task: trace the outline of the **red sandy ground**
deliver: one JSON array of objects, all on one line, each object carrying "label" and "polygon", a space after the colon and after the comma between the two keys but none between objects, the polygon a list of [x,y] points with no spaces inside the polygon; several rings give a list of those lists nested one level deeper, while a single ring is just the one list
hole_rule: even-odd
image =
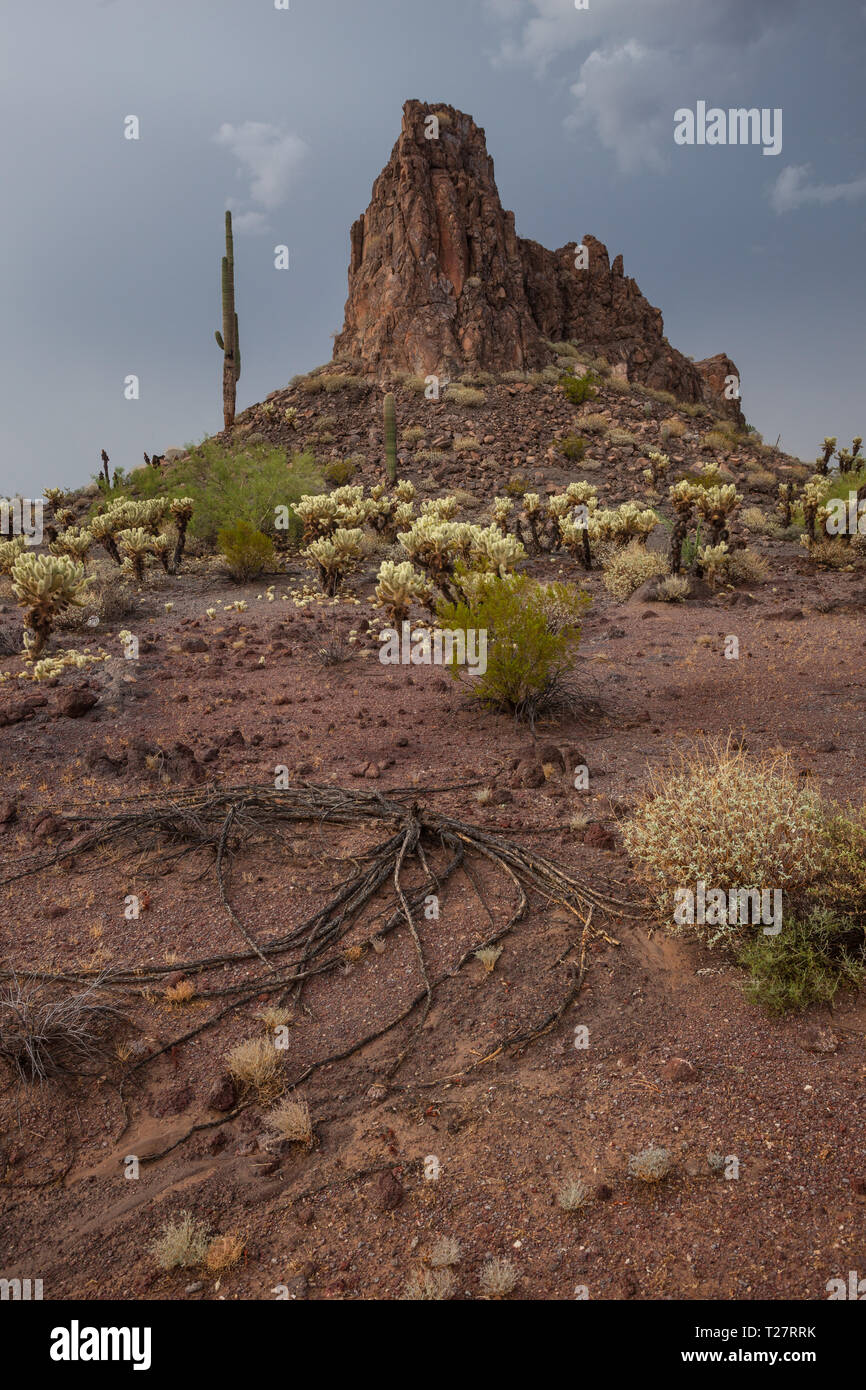
[{"label": "red sandy ground", "polygon": [[[830,1011],[771,1022],[742,998],[740,971],[724,956],[653,930],[650,918],[596,921],[619,945],[594,937],[583,991],[555,1028],[521,1051],[506,1050],[477,1066],[503,1035],[533,1025],[561,1000],[573,976],[575,919],[536,900],[489,975],[474,958],[441,986],[421,1037],[382,1095],[372,1089],[410,1034],[405,1024],[349,1059],[318,1069],[300,1089],[312,1109],[316,1143],[275,1160],[264,1149],[261,1106],[191,1135],[193,1125],[220,1119],[208,1104],[231,1044],[261,1032],[250,1005],[187,1045],[131,1073],[120,1098],[124,1062],[113,1056],[95,1081],[19,1089],[6,1075],[0,1102],[0,1276],[42,1278],[46,1298],[272,1298],[281,1284],[296,1298],[396,1299],[438,1235],[461,1240],[456,1296],[478,1298],[480,1265],[491,1255],[510,1258],[520,1277],[514,1297],[570,1300],[583,1285],[592,1299],[824,1299],[827,1280],[864,1267],[866,1004],[847,995]],[[779,748],[831,799],[863,799],[865,743],[863,581],[853,574],[816,574],[791,546],[771,546],[775,577],[748,595],[678,605],[615,603],[590,576],[595,601],[586,622],[579,673],[599,710],[567,726],[538,728],[535,743],[579,751],[590,770],[590,791],[580,794],[558,767],[542,788],[515,787],[514,762],[535,752],[531,733],[475,706],[439,669],[383,667],[373,652],[324,668],[314,656],[334,629],[364,628],[365,605],[297,608],[280,597],[301,575],[277,580],[275,602],[255,597],[265,589],[181,576],[150,595],[131,627],[143,636],[138,665],[116,659],[85,674],[101,701],[81,719],[54,715],[59,696],[83,678],[66,674],[30,718],[2,729],[3,797],[17,804],[17,818],[0,828],[3,870],[22,852],[63,842],[36,815],[201,782],[272,784],[280,763],[298,780],[377,789],[417,786],[418,800],[513,837],[621,897],[636,891],[617,828],[648,778],[701,738],[737,732],[755,755]],[[203,856],[171,867],[95,852],[0,889],[1,961],[20,969],[169,962],[242,948]],[[394,1016],[419,987],[418,962],[406,932],[307,989],[284,1061],[288,1078]],[[347,868],[330,860],[371,843],[367,827],[310,833],[302,826],[282,844],[240,853],[232,869],[231,900],[250,932],[262,943],[309,915]],[[244,1259],[220,1278],[194,1269],[158,1273],[147,1247],[182,1208],[245,1241]],[[448,968],[491,929],[474,889],[460,874],[443,895],[440,920],[421,924],[432,973]],[[136,1035],[152,1050],[208,1017],[206,1005],[135,1004]],[[646,1188],[627,1177],[628,1155],[654,1143],[672,1151],[676,1170],[665,1184]],[[580,1173],[597,1194],[581,1216],[566,1215],[555,1200],[562,1180]],[[486,867],[477,879],[500,918],[515,899]],[[707,1153],[737,1156],[738,1180],[713,1175]],[[126,894],[150,895],[138,922],[123,920]],[[695,1068],[688,1080],[666,1080],[665,1063],[679,1056]],[[113,774],[101,757],[133,751],[132,769]],[[739,636],[740,660],[723,657],[726,635]],[[4,709],[26,684],[7,682],[0,690]],[[124,1177],[124,1157],[141,1158],[139,1179]],[[239,596],[250,602],[246,614],[221,610]],[[439,1159],[439,1180],[424,1178],[427,1157]],[[589,1048],[572,1045],[578,1025],[588,1028]],[[497,794],[487,806],[474,797],[479,784]],[[177,650],[199,636],[206,651]],[[181,1138],[165,1158],[146,1159]],[[568,828],[581,812],[589,829]]]}]

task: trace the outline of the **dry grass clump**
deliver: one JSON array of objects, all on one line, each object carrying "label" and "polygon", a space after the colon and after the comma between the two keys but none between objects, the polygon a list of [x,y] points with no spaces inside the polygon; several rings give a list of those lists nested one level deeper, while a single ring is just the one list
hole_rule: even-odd
[{"label": "dry grass clump", "polygon": [[848,543],[842,538],[836,537],[810,542],[807,546],[809,557],[818,567],[829,569],[846,569],[850,567],[854,558],[854,552]]},{"label": "dry grass clump", "polygon": [[605,588],[621,601],[625,600],[648,579],[667,573],[667,560],[663,554],[649,551],[637,541],[632,541],[625,547],[614,551],[604,565],[603,580]]},{"label": "dry grass clump", "polygon": [[171,986],[167,986],[165,992],[165,998],[169,1003],[181,1005],[189,1002],[195,995],[195,986],[193,982],[189,980],[181,980],[176,984]]},{"label": "dry grass clump", "polygon": [[607,438],[607,443],[615,447],[620,447],[635,446],[637,442],[635,436],[628,431],[620,428],[614,428],[609,431]]},{"label": "dry grass clump", "polygon": [[583,434],[596,435],[600,435],[605,433],[609,427],[610,421],[606,415],[599,413],[580,417],[580,429]]},{"label": "dry grass clump", "polygon": [[473,794],[476,801],[479,805],[484,806],[490,805],[493,801],[494,791],[489,787],[483,787],[475,790]]},{"label": "dry grass clump", "polygon": [[729,583],[735,585],[763,583],[768,575],[768,566],[761,556],[748,547],[741,549],[737,549],[731,552],[727,565],[726,577]]},{"label": "dry grass clump", "polygon": [[445,1268],[459,1263],[462,1256],[462,1247],[460,1241],[452,1237],[444,1236],[437,1239],[431,1249],[430,1256],[430,1265],[434,1268]]},{"label": "dry grass clump", "polygon": [[480,1275],[480,1282],[483,1293],[487,1298],[496,1299],[504,1297],[513,1291],[517,1284],[519,1277],[516,1270],[508,1259],[492,1258],[483,1265]]},{"label": "dry grass clump", "polygon": [[759,467],[748,467],[745,474],[748,487],[757,491],[769,491],[775,488],[777,481],[776,474],[766,469]]},{"label": "dry grass clump", "polygon": [[282,1071],[280,1058],[273,1042],[267,1039],[255,1038],[239,1043],[226,1054],[226,1062],[232,1078],[245,1090],[255,1091],[258,1095],[264,1098],[278,1094],[282,1086]]},{"label": "dry grass clump", "polygon": [[690,589],[690,583],[687,577],[680,575],[669,575],[661,581],[656,590],[657,597],[664,602],[681,602],[686,599]]},{"label": "dry grass clump", "polygon": [[253,1016],[262,1021],[269,1033],[279,1028],[291,1026],[295,1020],[293,1010],[272,1006],[266,1006]]},{"label": "dry grass clump", "polygon": [[151,1244],[150,1250],[158,1266],[165,1271],[180,1267],[186,1268],[200,1264],[206,1256],[210,1242],[210,1232],[207,1223],[198,1221],[186,1210],[181,1212],[178,1221],[165,1223],[161,1235]]},{"label": "dry grass clump", "polygon": [[487,974],[492,972],[502,952],[502,946],[491,947],[483,948],[475,952],[475,956],[483,966]]},{"label": "dry grass clump", "polygon": [[434,1269],[421,1268],[415,1271],[408,1279],[404,1288],[403,1299],[411,1301],[438,1301],[451,1299],[456,1285],[454,1276],[448,1268]]},{"label": "dry grass clump", "polygon": [[760,507],[754,506],[745,509],[739,514],[739,518],[743,525],[749,532],[777,539],[782,538],[785,534],[785,529],[777,519],[764,513]]},{"label": "dry grass clump", "polygon": [[238,1236],[232,1235],[221,1235],[216,1237],[210,1242],[204,1257],[204,1264],[211,1273],[220,1273],[236,1265],[243,1254],[245,1247],[244,1241]]},{"label": "dry grass clump", "polygon": [[[801,784],[785,756],[752,759],[728,743],[711,745],[704,756],[684,757],[679,767],[651,776],[648,793],[622,829],[625,845],[637,863],[639,873],[671,930],[683,930],[673,922],[676,888],[691,888],[701,879],[709,889],[781,889],[787,901],[801,897],[825,873],[830,853],[824,809],[818,792]],[[737,926],[695,923],[689,928],[711,945],[736,933]]]},{"label": "dry grass clump", "polygon": [[23,1082],[42,1081],[61,1075],[87,1075],[103,1064],[102,1055],[105,1035],[112,1022],[123,1017],[114,1009],[94,998],[102,983],[101,977],[82,990],[64,996],[49,992],[39,982],[12,980],[0,996],[0,1059],[8,1064]]},{"label": "dry grass clump", "polygon": [[686,432],[686,426],[683,421],[676,417],[663,421],[660,427],[660,437],[662,442],[666,442],[672,438],[677,439],[682,438]]},{"label": "dry grass clump", "polygon": [[580,1178],[566,1180],[561,1186],[557,1195],[558,1204],[564,1211],[572,1213],[577,1212],[589,1204],[591,1197],[591,1191],[587,1184]]},{"label": "dry grass clump", "polygon": [[650,1146],[637,1154],[629,1156],[628,1173],[631,1178],[647,1183],[657,1183],[663,1181],[671,1172],[673,1165],[672,1156],[668,1150],[658,1146]]},{"label": "dry grass clump", "polygon": [[476,388],[451,383],[445,390],[445,399],[450,403],[466,407],[479,407],[485,404],[486,399],[485,392]]},{"label": "dry grass clump", "polygon": [[271,1110],[265,1118],[265,1127],[279,1140],[301,1143],[310,1148],[313,1141],[313,1128],[310,1109],[307,1102],[288,1098]]}]

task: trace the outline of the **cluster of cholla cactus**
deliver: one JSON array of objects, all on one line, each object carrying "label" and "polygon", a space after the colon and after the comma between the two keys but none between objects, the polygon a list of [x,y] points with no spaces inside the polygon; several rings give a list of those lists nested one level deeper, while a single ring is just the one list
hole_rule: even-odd
[{"label": "cluster of cholla cactus", "polygon": [[504,534],[498,525],[481,526],[451,519],[458,506],[455,498],[444,498],[425,505],[420,516],[408,531],[398,533],[397,539],[411,561],[420,566],[430,581],[450,603],[457,601],[463,592],[461,576],[466,573],[485,573],[504,578],[525,558],[526,551],[518,538],[510,534]]},{"label": "cluster of cholla cactus", "polygon": [[697,488],[695,496],[695,505],[698,515],[706,526],[709,538],[709,546],[715,546],[729,539],[729,519],[743,499],[733,483]]},{"label": "cluster of cholla cactus", "polygon": [[[585,480],[570,483],[563,493],[552,495],[544,505],[538,494],[528,492],[523,496],[521,511],[513,519],[513,532],[530,553],[550,552],[564,549],[587,570],[592,569],[597,547],[620,547],[634,538],[643,544],[659,520],[654,511],[642,508],[633,502],[625,503],[614,509],[600,507],[596,487]],[[498,499],[494,506],[494,522],[506,531],[512,509],[497,505],[507,499]]]},{"label": "cluster of cholla cactus", "polygon": [[[187,529],[192,516],[194,501],[189,496],[172,499],[157,498],[140,501],[118,498],[104,511],[96,514],[87,525],[91,538],[99,542],[114,562],[122,567],[124,573],[139,583],[144,581],[146,558],[153,555],[167,573],[176,573],[183,558]],[[176,527],[174,539],[161,529],[169,513]]]},{"label": "cluster of cholla cactus", "polygon": [[27,657],[35,661],[44,649],[57,618],[70,606],[82,606],[86,598],[85,589],[90,581],[85,578],[83,566],[65,555],[38,555],[28,552],[19,554],[11,570],[11,579],[15,596],[26,612],[24,646]]},{"label": "cluster of cholla cactus", "polygon": [[323,592],[331,598],[336,594],[347,572],[354,567],[363,554],[363,532],[359,527],[351,528],[338,527],[329,536],[321,535],[310,543],[301,553],[303,557],[315,565]]},{"label": "cluster of cholla cactus", "polygon": [[[732,543],[731,522],[733,515],[743,499],[734,484],[704,486],[684,479],[669,487],[669,498],[674,514],[669,553],[669,570],[672,575],[679,575],[682,569],[683,547],[693,523],[696,525],[696,569],[699,574],[705,573],[701,555],[706,555],[711,566],[718,559],[717,548],[723,545],[727,554]],[[708,539],[703,547],[698,547],[697,538],[703,531]]]},{"label": "cluster of cholla cactus", "polygon": [[410,526],[414,518],[415,487],[409,480],[400,480],[390,494],[382,484],[371,488],[369,496],[365,496],[363,485],[344,485],[327,494],[302,497],[295,505],[295,510],[303,525],[303,539],[308,545],[318,539],[331,537],[338,529],[352,529],[368,525],[385,539],[393,540],[399,526]]},{"label": "cluster of cholla cactus", "polygon": [[851,449],[837,449],[837,438],[828,436],[823,440],[822,453],[816,460],[816,471],[818,475],[825,476],[829,473],[831,460],[835,453],[840,473],[852,472],[858,466],[857,462],[863,442],[862,437],[854,437]]},{"label": "cluster of cholla cactus", "polygon": [[378,606],[384,608],[392,624],[397,624],[407,618],[411,605],[416,604],[430,608],[432,604],[433,589],[428,580],[416,570],[411,561],[396,562],[392,560],[385,560],[379,568],[375,593],[375,601]]}]

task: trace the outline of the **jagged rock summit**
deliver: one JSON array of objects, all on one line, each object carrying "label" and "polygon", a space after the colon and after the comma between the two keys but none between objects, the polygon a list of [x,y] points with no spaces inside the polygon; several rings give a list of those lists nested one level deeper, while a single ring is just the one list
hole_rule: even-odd
[{"label": "jagged rock summit", "polygon": [[349,288],[343,332],[336,338],[334,356],[356,358],[367,372],[382,377],[395,370],[446,375],[475,370],[498,372],[535,369],[552,362],[549,342],[576,341],[589,352],[605,356],[621,375],[691,402],[704,400],[739,417],[739,403],[724,399],[725,377],[739,374],[724,353],[695,364],[672,347],[664,336],[662,313],[645,299],[635,281],[624,275],[621,255],[611,263],[606,247],[592,235],[582,238],[589,259],[586,268],[576,267],[576,242],[553,251],[515,234],[514,214],[502,208],[483,129],[468,115],[452,107],[409,100],[403,108],[402,129],[387,165],[374,183],[369,209],[352,225]]}]

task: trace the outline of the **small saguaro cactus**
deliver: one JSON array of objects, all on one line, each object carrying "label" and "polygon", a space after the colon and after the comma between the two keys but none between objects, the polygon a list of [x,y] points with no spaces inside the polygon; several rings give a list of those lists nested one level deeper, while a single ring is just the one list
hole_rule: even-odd
[{"label": "small saguaro cactus", "polygon": [[397,472],[397,444],[396,403],[394,394],[390,392],[385,395],[383,406],[384,438],[386,473],[389,482],[393,484],[396,480]]},{"label": "small saguaro cactus", "polygon": [[223,372],[223,396],[224,428],[230,429],[235,420],[236,388],[241,372],[241,363],[237,315],[235,309],[233,242],[231,212],[226,210],[225,218],[226,255],[222,258],[221,271],[221,285],[223,329],[215,332],[216,343],[224,353]]}]

